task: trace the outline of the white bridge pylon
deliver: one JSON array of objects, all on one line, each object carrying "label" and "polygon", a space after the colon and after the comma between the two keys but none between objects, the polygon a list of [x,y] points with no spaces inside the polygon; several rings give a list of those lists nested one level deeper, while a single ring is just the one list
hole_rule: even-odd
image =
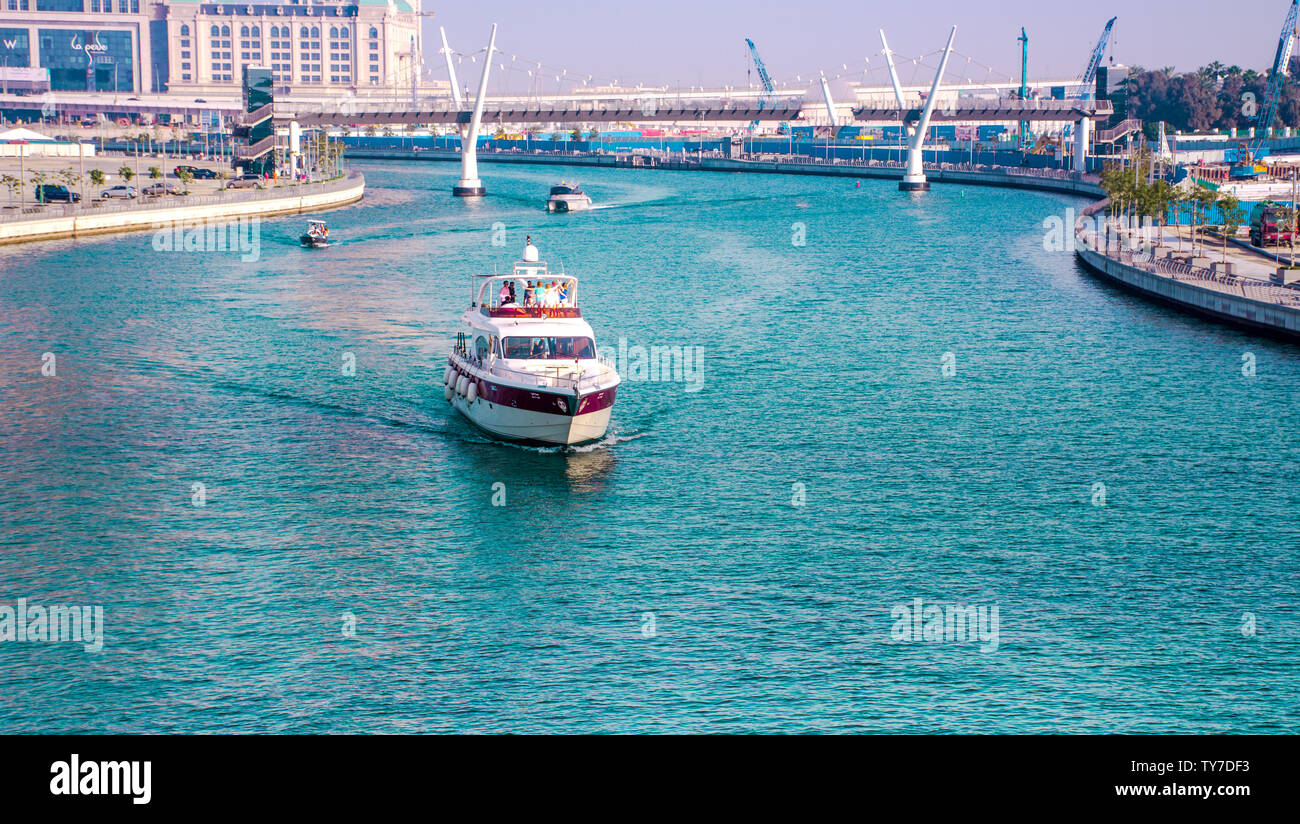
[{"label": "white bridge pylon", "polygon": [[[940,85],[952,48],[957,27],[953,25],[929,93],[919,119],[914,128],[910,131],[904,121],[903,127],[908,139],[908,151],[904,177],[899,186],[900,191],[928,191],[930,187],[923,170],[923,145],[937,98]],[[889,50],[882,30],[881,35],[897,100],[901,110],[904,104],[901,90],[893,64],[892,55]]]},{"label": "white bridge pylon", "polygon": [[[452,190],[453,195],[461,197],[482,197],[487,191],[478,175],[476,150],[479,131],[486,98],[490,69],[494,52],[497,26],[493,23],[478,91],[469,124],[460,127],[461,139],[461,177]],[[445,29],[441,29],[443,47],[442,51],[446,60],[453,100],[458,108],[463,108],[464,100],[459,87],[445,33]]]}]

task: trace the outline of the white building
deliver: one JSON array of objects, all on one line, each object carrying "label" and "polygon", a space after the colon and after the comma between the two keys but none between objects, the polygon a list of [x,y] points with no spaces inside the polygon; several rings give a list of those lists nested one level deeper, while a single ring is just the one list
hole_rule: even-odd
[{"label": "white building", "polygon": [[420,64],[420,22],[431,14],[420,11],[421,0],[247,0],[237,3],[202,0],[0,0],[0,71],[13,67],[46,71],[51,92],[121,92],[227,96],[239,94],[243,66],[266,66],[273,69],[277,91],[292,96],[348,91],[358,94],[410,92]]}]

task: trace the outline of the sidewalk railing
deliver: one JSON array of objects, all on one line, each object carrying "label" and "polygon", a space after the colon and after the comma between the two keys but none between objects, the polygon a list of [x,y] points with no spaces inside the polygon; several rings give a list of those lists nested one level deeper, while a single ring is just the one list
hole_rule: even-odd
[{"label": "sidewalk railing", "polygon": [[126,213],[200,206],[245,203],[316,195],[345,190],[355,186],[364,179],[359,172],[353,172],[339,178],[315,183],[276,183],[270,180],[266,189],[223,190],[217,194],[149,197],[142,196],[129,200],[85,200],[76,204],[29,206],[19,209],[0,211],[0,223],[24,222],[50,219]]},{"label": "sidewalk railing", "polygon": [[1149,252],[1131,250],[1122,247],[1124,240],[1118,236],[1115,244],[1107,243],[1105,238],[1099,239],[1094,232],[1082,232],[1077,235],[1078,242],[1090,250],[1140,270],[1222,293],[1285,307],[1300,308],[1300,291],[1252,278],[1245,278],[1166,258],[1156,258]]}]

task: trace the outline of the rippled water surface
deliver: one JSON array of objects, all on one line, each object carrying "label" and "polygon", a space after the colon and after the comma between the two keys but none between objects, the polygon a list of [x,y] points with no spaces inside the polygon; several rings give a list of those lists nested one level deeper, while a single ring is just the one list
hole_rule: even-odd
[{"label": "rippled water surface", "polygon": [[[454,201],[452,164],[362,164],[370,186],[365,202],[330,214],[334,247],[300,250],[301,217],[265,221],[256,263],[230,253],[156,252],[147,233],[0,249],[0,603],[102,604],[107,628],[100,653],[72,644],[0,643],[0,730],[21,732],[682,731],[1295,731],[1299,717],[1297,411],[1300,349],[1185,317],[1099,284],[1066,253],[1044,252],[1042,220],[1079,202],[1050,194],[943,186],[915,200],[888,183],[750,175],[571,169],[602,209],[548,217],[542,198],[562,170],[485,165],[486,201]],[[593,447],[559,452],[488,443],[443,402],[441,371],[476,274],[511,265],[528,233],[551,263],[581,277],[582,302],[602,344],[702,346],[704,386],[628,381],[620,391],[609,438]],[[916,600],[999,608],[999,645],[894,639],[892,609]],[[41,376],[44,352],[56,353],[57,375]],[[505,485],[506,507],[491,505],[496,482]],[[193,505],[193,484],[205,484],[206,506]]]}]

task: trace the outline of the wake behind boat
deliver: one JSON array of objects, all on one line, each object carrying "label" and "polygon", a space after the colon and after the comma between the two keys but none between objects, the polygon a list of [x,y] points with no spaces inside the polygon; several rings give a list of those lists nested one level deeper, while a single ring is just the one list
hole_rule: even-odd
[{"label": "wake behind boat", "polygon": [[529,239],[522,260],[514,263],[511,274],[477,276],[476,298],[462,318],[465,331],[460,332],[444,373],[444,397],[470,422],[491,435],[507,440],[541,445],[574,445],[599,439],[606,433],[620,377],[612,365],[597,357],[594,335],[577,304],[577,278],[550,272]]},{"label": "wake behind boat", "polygon": [[564,213],[565,212],[587,210],[592,207],[592,199],[575,183],[562,182],[551,187],[547,203],[548,212]]}]

